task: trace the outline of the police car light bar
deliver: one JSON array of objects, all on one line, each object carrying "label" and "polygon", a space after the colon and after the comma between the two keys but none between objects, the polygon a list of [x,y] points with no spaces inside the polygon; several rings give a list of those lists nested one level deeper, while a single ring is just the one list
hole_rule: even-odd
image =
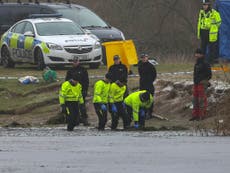
[{"label": "police car light bar", "polygon": [[62,14],[58,13],[54,14],[32,14],[27,17],[32,18],[49,18],[53,17],[54,18],[58,18],[62,17]]}]

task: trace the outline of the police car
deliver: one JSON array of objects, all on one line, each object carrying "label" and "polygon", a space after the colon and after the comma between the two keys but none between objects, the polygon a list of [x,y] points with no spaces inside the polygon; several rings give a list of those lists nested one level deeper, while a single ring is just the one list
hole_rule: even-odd
[{"label": "police car", "polygon": [[13,25],[7,32],[3,34],[0,44],[1,56],[1,61],[4,67],[14,67],[16,63],[26,63],[37,64],[38,69],[43,69],[47,65],[66,65],[71,63],[75,57],[79,58],[82,64],[88,64],[92,68],[98,68],[102,59],[102,52],[100,43],[97,37],[94,35],[87,33],[83,30],[75,23],[68,19],[56,17],[43,17],[41,18],[34,18],[22,20]]}]

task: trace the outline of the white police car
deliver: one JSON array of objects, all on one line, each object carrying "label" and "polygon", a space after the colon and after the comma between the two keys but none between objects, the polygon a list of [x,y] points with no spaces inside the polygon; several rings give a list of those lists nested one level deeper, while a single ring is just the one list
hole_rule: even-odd
[{"label": "white police car", "polygon": [[48,17],[46,18],[35,18],[22,20],[13,25],[7,32],[3,34],[0,44],[1,56],[1,61],[4,67],[14,67],[16,63],[26,63],[37,64],[38,69],[43,69],[47,65],[65,65],[69,64],[73,61],[74,57],[79,57],[81,64],[88,64],[92,68],[98,68],[102,59],[102,52],[100,43],[97,38],[97,37],[91,34],[87,33],[83,30],[76,24],[69,19],[54,17]]}]

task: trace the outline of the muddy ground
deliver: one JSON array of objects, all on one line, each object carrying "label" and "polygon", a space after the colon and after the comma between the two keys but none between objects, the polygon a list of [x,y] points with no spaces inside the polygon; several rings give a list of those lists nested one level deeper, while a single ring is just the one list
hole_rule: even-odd
[{"label": "muddy ground", "polygon": [[[205,120],[198,122],[193,122],[187,121],[191,118],[192,82],[192,77],[191,73],[165,74],[158,74],[158,79],[155,84],[156,88],[154,114],[169,119],[167,120],[162,120],[158,118],[154,118],[146,121],[146,130],[166,130],[205,129],[210,129],[222,134],[228,134],[230,118],[229,119],[230,105],[229,88],[228,83],[222,81],[224,80],[213,80],[212,85],[208,90],[209,106],[208,114]],[[0,94],[2,98],[5,97],[9,102],[18,99],[17,103],[24,100],[36,100],[29,103],[25,103],[24,106],[12,107],[9,105],[7,109],[0,110],[0,125],[3,127],[29,127],[33,126],[37,127],[42,126],[50,126],[64,123],[63,115],[60,114],[60,108],[58,102],[58,91],[61,81],[47,85],[43,85],[41,88],[36,88],[28,92],[21,94],[11,91],[10,88],[0,88]],[[91,124],[91,128],[97,126],[97,119],[92,102],[92,90],[90,90],[87,99],[87,109],[89,117],[89,121]],[[130,92],[135,91],[138,87],[138,77],[130,77],[129,84],[129,88]],[[93,83],[89,88],[93,89]],[[109,127],[110,122],[109,120],[108,125]]]}]

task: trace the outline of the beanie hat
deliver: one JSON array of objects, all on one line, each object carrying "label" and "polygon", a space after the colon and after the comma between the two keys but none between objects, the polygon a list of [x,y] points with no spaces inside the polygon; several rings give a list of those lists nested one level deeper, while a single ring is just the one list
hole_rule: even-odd
[{"label": "beanie hat", "polygon": [[119,55],[114,55],[113,60],[117,60],[120,59]]},{"label": "beanie hat", "polygon": [[148,54],[144,53],[142,53],[140,57],[141,58],[149,57]]}]

